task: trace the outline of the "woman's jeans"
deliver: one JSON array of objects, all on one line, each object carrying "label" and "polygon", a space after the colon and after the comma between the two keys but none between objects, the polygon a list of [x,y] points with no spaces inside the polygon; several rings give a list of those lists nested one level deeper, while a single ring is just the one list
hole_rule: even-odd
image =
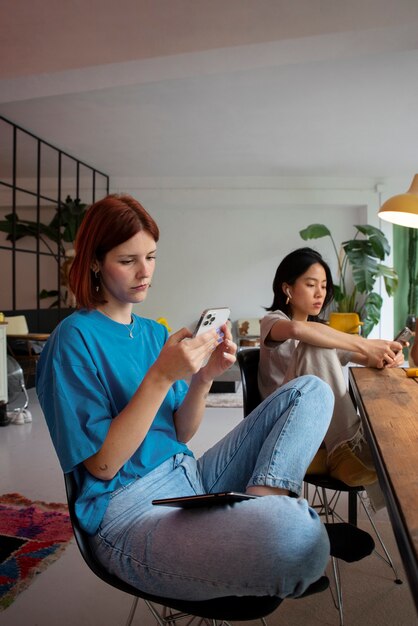
[{"label": "woman's jeans", "polygon": [[197,600],[234,595],[298,596],[323,574],[329,555],[329,543],[326,531],[317,514],[304,499],[280,495],[270,495],[232,504],[192,510],[151,505],[151,499],[231,490],[242,491],[253,485],[264,485],[287,489],[300,496],[305,472],[321,443],[328,428],[333,408],[333,395],[328,385],[313,376],[303,376],[278,389],[237,426],[198,460],[186,455],[179,455],[166,461],[148,474],[113,494],[99,530],[92,540],[96,554],[108,570],[145,592],[166,597]]}]

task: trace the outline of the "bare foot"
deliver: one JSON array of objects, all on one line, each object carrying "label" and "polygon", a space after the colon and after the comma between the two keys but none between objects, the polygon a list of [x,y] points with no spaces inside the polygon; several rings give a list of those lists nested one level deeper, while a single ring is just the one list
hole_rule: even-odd
[{"label": "bare foot", "polygon": [[289,490],[267,486],[261,485],[251,486],[247,488],[246,492],[255,495],[263,496],[268,495],[289,495]]}]

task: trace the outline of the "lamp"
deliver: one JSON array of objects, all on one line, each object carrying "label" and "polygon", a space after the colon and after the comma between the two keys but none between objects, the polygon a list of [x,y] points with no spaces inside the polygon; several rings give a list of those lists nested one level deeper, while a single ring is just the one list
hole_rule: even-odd
[{"label": "lamp", "polygon": [[418,228],[418,173],[414,177],[410,187],[406,193],[400,194],[388,199],[380,208],[378,215],[380,218],[389,222],[400,225],[413,228]]}]

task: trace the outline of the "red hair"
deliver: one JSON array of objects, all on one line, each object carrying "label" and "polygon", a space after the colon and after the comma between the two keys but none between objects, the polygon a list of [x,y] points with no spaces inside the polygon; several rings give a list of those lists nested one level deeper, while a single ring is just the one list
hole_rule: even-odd
[{"label": "red hair", "polygon": [[109,251],[128,240],[140,231],[144,231],[151,235],[156,243],[159,238],[159,230],[157,224],[138,201],[126,194],[116,195],[107,196],[91,205],[86,213],[78,231],[75,242],[75,256],[69,272],[69,286],[74,295],[79,308],[92,309],[106,302],[100,292],[96,290],[97,283],[91,266],[97,261],[102,262]]}]

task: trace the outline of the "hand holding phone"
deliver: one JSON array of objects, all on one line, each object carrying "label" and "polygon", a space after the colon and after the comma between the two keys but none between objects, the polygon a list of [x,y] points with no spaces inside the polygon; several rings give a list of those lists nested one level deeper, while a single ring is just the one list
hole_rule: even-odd
[{"label": "hand holding phone", "polygon": [[401,343],[407,343],[413,335],[413,332],[406,326],[395,336],[394,341]]},{"label": "hand holding phone", "polygon": [[[202,313],[193,333],[193,337],[196,337],[212,329],[216,329],[219,335],[218,344],[222,342],[223,335],[219,329],[228,321],[230,314],[230,309],[226,307],[222,307],[216,308],[205,309]],[[208,362],[210,357],[203,360],[201,367],[204,367]]]},{"label": "hand holding phone", "polygon": [[[414,333],[407,327],[406,326],[395,336],[393,341],[406,345],[411,337],[412,337]],[[395,353],[397,356],[400,352],[401,351],[396,351]],[[383,361],[385,365],[387,365],[387,361]]]},{"label": "hand holding phone", "polygon": [[193,337],[198,336],[207,331],[213,328],[217,330],[226,323],[229,318],[230,314],[230,309],[226,307],[222,307],[220,308],[212,308],[204,310],[199,320],[193,333]]}]

